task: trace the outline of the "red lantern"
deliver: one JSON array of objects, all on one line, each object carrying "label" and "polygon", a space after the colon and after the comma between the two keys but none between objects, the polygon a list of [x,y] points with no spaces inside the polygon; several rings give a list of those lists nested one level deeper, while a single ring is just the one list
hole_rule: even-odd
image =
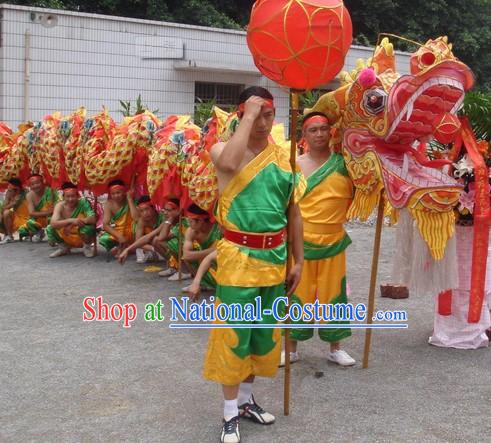
[{"label": "red lantern", "polygon": [[352,23],[348,12],[341,0],[257,0],[253,7],[247,33],[247,42],[257,67],[265,76],[281,85],[295,89],[311,89],[328,82],[336,76],[344,65],[344,60],[352,41]]}]

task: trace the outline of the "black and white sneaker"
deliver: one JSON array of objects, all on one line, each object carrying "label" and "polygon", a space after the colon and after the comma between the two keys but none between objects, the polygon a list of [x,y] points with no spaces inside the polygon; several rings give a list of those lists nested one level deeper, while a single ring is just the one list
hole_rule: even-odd
[{"label": "black and white sneaker", "polygon": [[240,443],[239,420],[239,416],[236,416],[227,421],[224,420],[220,440],[221,443]]},{"label": "black and white sneaker", "polygon": [[240,417],[243,417],[251,420],[257,423],[265,425],[269,425],[275,422],[275,417],[271,414],[265,411],[256,403],[254,398],[251,394],[251,401],[239,406],[239,413]]}]

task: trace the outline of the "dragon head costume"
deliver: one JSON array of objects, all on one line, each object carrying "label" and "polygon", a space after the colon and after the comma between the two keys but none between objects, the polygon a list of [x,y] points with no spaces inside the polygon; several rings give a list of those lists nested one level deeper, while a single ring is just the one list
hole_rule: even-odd
[{"label": "dragon head costume", "polygon": [[441,170],[445,161],[429,161],[421,150],[421,146],[436,135],[449,139],[460,130],[459,123],[455,115],[463,100],[465,92],[473,86],[474,78],[470,68],[455,57],[446,37],[430,40],[410,57],[410,74],[401,76],[396,72],[394,47],[385,37],[376,48],[373,56],[366,64],[360,60],[354,72],[341,74],[341,85],[338,89],[323,95],[309,112],[318,111],[325,113],[337,132],[331,141],[334,149],[342,149],[348,170],[356,188],[355,197],[348,216],[366,219],[377,205],[383,188],[389,204],[394,209],[407,208],[416,221],[419,229],[434,258],[439,260],[443,257],[447,241],[453,234],[455,220],[453,210],[459,199],[461,187],[455,180]]}]

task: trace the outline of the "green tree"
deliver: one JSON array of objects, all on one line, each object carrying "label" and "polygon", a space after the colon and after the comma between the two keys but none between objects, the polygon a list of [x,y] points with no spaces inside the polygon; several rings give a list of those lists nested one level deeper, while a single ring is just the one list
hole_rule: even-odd
[{"label": "green tree", "polygon": [[[454,45],[454,53],[475,71],[479,89],[491,91],[491,0],[413,0],[409,2],[405,0],[344,0],[352,18],[355,38],[355,43],[374,46],[381,31],[395,34],[424,43],[429,38],[447,34]],[[207,26],[237,29],[245,28],[248,22],[253,0],[167,0],[88,0],[83,2],[79,0],[10,0],[15,4],[66,9],[95,13],[168,21]],[[397,43],[397,49],[414,51],[414,46],[401,41]]]},{"label": "green tree", "polygon": [[[352,18],[355,38],[355,42],[362,44],[376,44],[379,33],[384,32],[396,34],[424,43],[428,38],[432,38],[442,35],[448,35],[450,41],[453,42],[454,52],[460,59],[469,65],[476,75],[479,88],[491,91],[491,0],[466,0],[462,1],[444,0],[414,0],[410,2],[403,0],[344,0]],[[414,50],[413,46],[402,41],[395,43],[400,50]]]}]

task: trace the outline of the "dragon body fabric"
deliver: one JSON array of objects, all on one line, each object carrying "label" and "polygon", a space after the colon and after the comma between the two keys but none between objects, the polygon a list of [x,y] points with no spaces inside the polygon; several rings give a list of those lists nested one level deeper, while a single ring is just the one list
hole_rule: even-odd
[{"label": "dragon body fabric", "polygon": [[453,235],[455,224],[454,207],[458,202],[462,187],[451,177],[441,171],[445,161],[429,161],[418,147],[437,134],[458,132],[458,120],[454,117],[464,98],[465,92],[473,86],[474,80],[471,70],[454,56],[445,36],[429,41],[410,57],[410,75],[401,76],[396,72],[394,47],[385,37],[375,51],[374,56],[365,65],[361,60],[353,73],[341,73],[342,83],[341,87],[322,96],[313,108],[307,111],[319,111],[325,113],[336,130],[336,135],[331,139],[334,149],[342,150],[348,170],[356,188],[355,197],[349,213],[350,218],[367,219],[377,205],[383,189],[391,211],[407,208],[413,218],[433,257],[438,260],[443,257],[448,239]]}]

